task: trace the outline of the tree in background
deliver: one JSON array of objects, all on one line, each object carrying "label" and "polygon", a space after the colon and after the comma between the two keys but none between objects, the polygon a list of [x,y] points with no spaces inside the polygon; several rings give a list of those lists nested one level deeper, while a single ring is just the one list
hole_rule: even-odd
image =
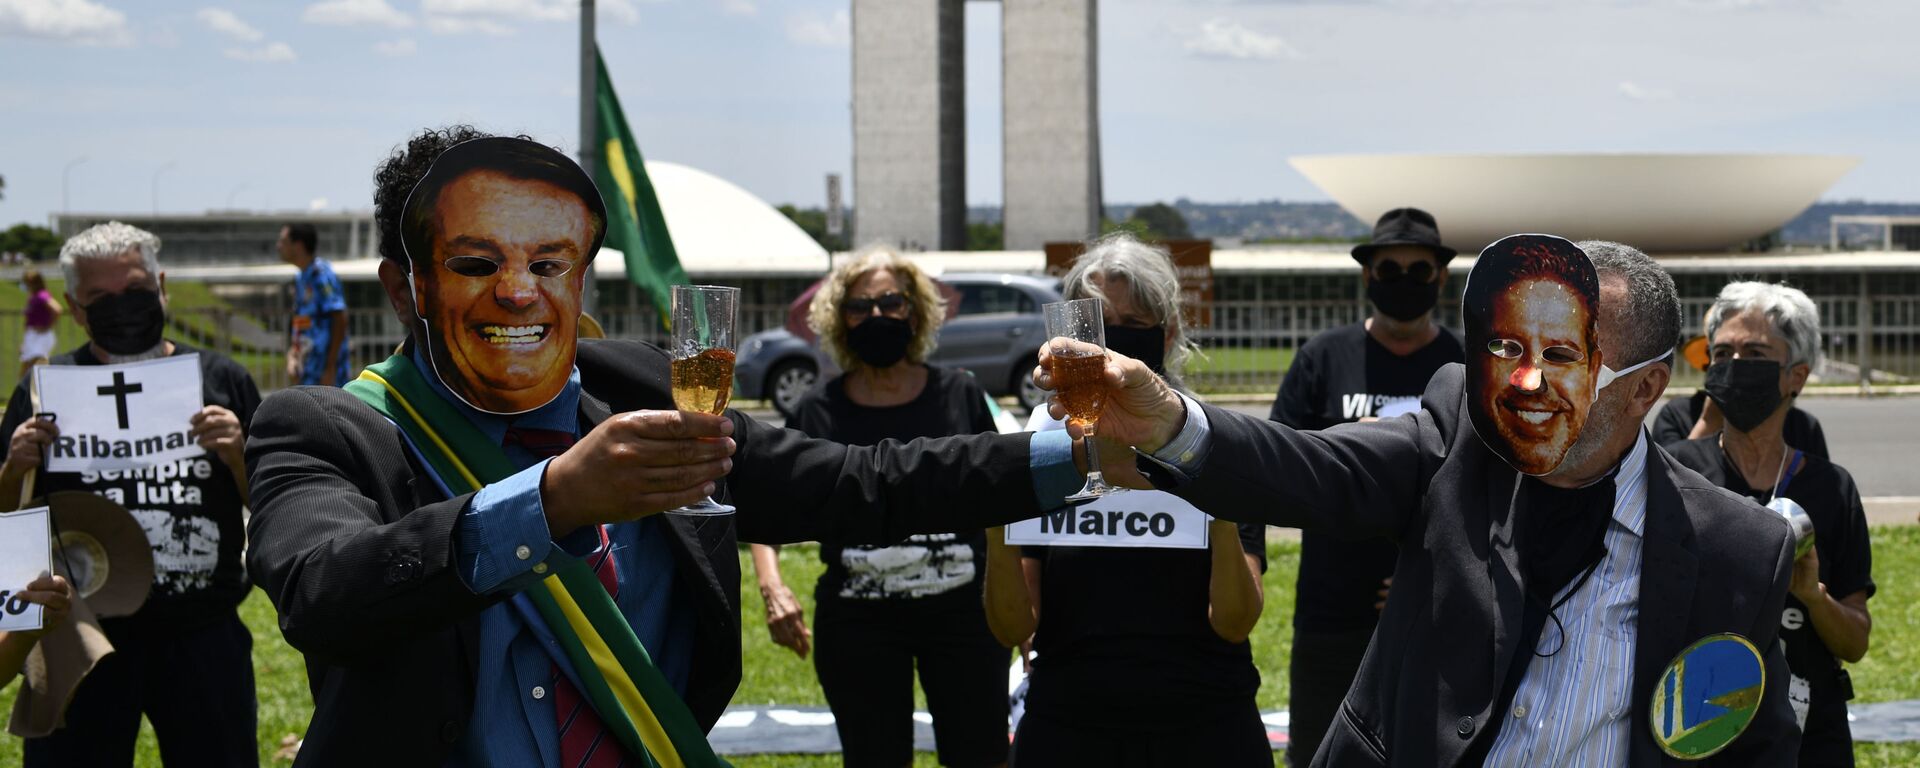
[{"label": "tree in background", "polygon": [[64,240],[45,227],[21,223],[0,232],[0,253],[8,253],[17,252],[26,254],[30,259],[39,260],[57,257]]},{"label": "tree in background", "polygon": [[[792,221],[829,252],[837,252],[849,250],[849,245],[845,235],[828,235],[826,231],[826,211],[821,208],[800,209],[795,206],[789,204],[778,206],[777,210]],[[843,224],[851,224],[850,219]]]},{"label": "tree in background", "polygon": [[966,251],[1004,251],[1004,226],[1002,222],[971,221],[967,223],[966,242]]},{"label": "tree in background", "polygon": [[[1145,239],[1158,240],[1186,240],[1194,238],[1186,220],[1177,209],[1163,202],[1135,208],[1128,217],[1127,225],[1138,224],[1145,233]],[[1132,225],[1125,228],[1140,234]]]},{"label": "tree in background", "polygon": [[5,182],[4,177],[0,177],[0,200],[4,200],[4,194]]}]

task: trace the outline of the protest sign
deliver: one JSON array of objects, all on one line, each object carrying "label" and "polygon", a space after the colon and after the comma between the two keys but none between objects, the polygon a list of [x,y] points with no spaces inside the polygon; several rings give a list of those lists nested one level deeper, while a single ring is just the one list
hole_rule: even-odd
[{"label": "protest sign", "polygon": [[197,353],[121,365],[73,366],[38,366],[34,371],[41,412],[54,416],[60,435],[48,449],[45,466],[48,472],[136,469],[204,454],[190,433],[190,421],[204,406],[200,365]]},{"label": "protest sign", "polygon": [[[1208,545],[1208,525],[1210,516],[1178,497],[1164,491],[1136,491],[1100,498],[1079,506],[1054,510],[1037,518],[1009,524],[1005,528],[1006,543],[1014,545],[1045,545],[1105,547],[1205,549]],[[1050,431],[1064,428],[1064,424],[1041,410],[1035,412],[1028,425],[1031,431]]]},{"label": "protest sign", "polygon": [[51,557],[48,507],[39,507],[0,515],[0,631],[28,631],[40,629],[43,625],[42,606],[19,599],[16,594],[41,575],[50,572]]}]

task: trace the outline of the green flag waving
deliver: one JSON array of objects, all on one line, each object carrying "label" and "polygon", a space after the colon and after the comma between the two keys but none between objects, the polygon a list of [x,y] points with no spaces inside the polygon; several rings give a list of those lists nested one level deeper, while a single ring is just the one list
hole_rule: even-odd
[{"label": "green flag waving", "polygon": [[670,308],[670,286],[691,282],[681,265],[637,145],[628,126],[603,60],[596,50],[597,80],[596,110],[602,159],[595,171],[595,181],[605,199],[608,219],[604,245],[624,252],[628,280],[647,291],[665,326]]}]

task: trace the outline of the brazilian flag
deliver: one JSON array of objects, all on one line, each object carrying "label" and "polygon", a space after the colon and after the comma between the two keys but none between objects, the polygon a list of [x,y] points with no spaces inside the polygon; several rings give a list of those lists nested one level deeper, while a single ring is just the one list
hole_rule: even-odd
[{"label": "brazilian flag", "polygon": [[602,57],[596,49],[597,83],[596,105],[597,127],[602,159],[595,170],[595,181],[605,199],[608,220],[604,245],[624,252],[628,279],[647,292],[665,327],[669,319],[671,286],[690,282],[679,260],[638,147],[629,128]]}]

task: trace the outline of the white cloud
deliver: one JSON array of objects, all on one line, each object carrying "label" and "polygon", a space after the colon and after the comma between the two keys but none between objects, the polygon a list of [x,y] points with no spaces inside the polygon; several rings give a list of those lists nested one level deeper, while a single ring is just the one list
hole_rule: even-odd
[{"label": "white cloud", "polygon": [[377,54],[389,57],[404,57],[414,55],[418,50],[416,42],[411,37],[393,40],[376,42],[373,47]]},{"label": "white cloud", "polygon": [[225,55],[229,58],[237,60],[255,62],[281,62],[292,61],[297,58],[292,48],[284,42],[274,42],[261,47],[252,49],[244,48],[230,48],[225,51]]},{"label": "white cloud", "polygon": [[38,38],[99,45],[130,45],[133,40],[125,13],[88,0],[0,0],[0,36]]},{"label": "white cloud", "polygon": [[557,21],[575,18],[578,10],[578,0],[422,0],[422,12],[435,15],[454,17],[486,17],[538,21]]},{"label": "white cloud", "polygon": [[602,22],[611,21],[625,25],[633,25],[639,22],[639,13],[637,7],[629,0],[601,0],[596,4],[597,16],[596,20]]},{"label": "white cloud", "polygon": [[206,26],[239,42],[256,42],[264,38],[264,33],[244,21],[231,11],[219,8],[207,7],[199,10],[195,16]]},{"label": "white cloud", "polygon": [[386,0],[325,0],[308,6],[302,13],[302,21],[312,24],[345,26],[352,25],[373,25],[400,28],[411,27],[414,22],[410,16],[393,8]]},{"label": "white cloud", "polygon": [[1619,93],[1629,99],[1637,101],[1666,101],[1674,98],[1674,93],[1669,90],[1644,87],[1630,81],[1623,81],[1618,84]]},{"label": "white cloud", "polygon": [[438,16],[427,16],[426,21],[427,27],[432,33],[442,35],[463,35],[474,34],[498,37],[515,35],[515,29],[508,25],[488,19],[472,19]]},{"label": "white cloud", "polygon": [[1213,19],[1203,23],[1197,35],[1188,39],[1184,46],[1187,51],[1200,57],[1246,60],[1300,59],[1302,55],[1281,37],[1257,32],[1238,23],[1224,19]]},{"label": "white cloud", "polygon": [[838,10],[830,18],[821,18],[813,16],[792,16],[788,18],[786,32],[789,40],[799,45],[833,48],[844,48],[850,44],[850,16],[847,10]]},{"label": "white cloud", "polygon": [[758,8],[754,0],[719,0],[723,11],[730,15],[749,17],[757,16]]}]

